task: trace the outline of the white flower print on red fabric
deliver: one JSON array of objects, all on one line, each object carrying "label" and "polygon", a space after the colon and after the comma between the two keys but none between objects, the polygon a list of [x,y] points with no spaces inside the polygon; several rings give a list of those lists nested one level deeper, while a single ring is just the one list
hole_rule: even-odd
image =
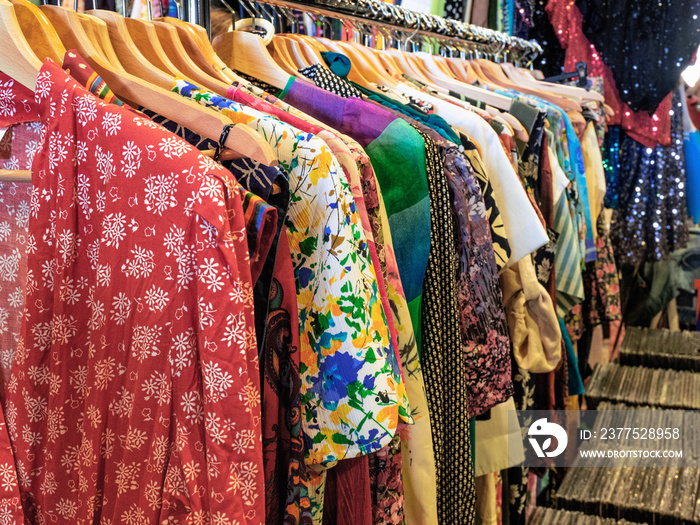
[{"label": "white flower print on red fabric", "polygon": [[[39,74],[33,120],[42,120],[34,160],[35,188],[18,215],[28,224],[26,255],[26,322],[15,349],[12,374],[7,385],[5,414],[16,454],[15,471],[29,522],[91,523],[99,511],[102,523],[233,523],[255,525],[264,523],[263,475],[259,409],[259,374],[255,341],[251,282],[241,197],[229,172],[205,160],[186,143],[125,108],[107,105],[86,92],[55,65],[47,61]],[[0,431],[0,517],[3,509],[2,435]],[[15,100],[29,97],[23,88],[13,86]],[[232,476],[242,480],[236,493],[230,490]],[[241,447],[241,431],[250,432],[246,447]],[[230,294],[241,292],[240,302],[231,301]],[[42,453],[49,444],[53,454]]]}]

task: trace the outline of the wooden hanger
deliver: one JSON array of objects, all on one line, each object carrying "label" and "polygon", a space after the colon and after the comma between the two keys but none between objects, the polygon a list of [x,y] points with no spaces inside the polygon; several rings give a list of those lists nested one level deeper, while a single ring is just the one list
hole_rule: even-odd
[{"label": "wooden hanger", "polygon": [[281,90],[287,86],[292,77],[282,69],[274,60],[260,38],[255,34],[237,31],[224,33],[216,37],[213,43],[213,48],[221,59],[234,70],[258,79]]},{"label": "wooden hanger", "polygon": [[213,77],[230,84],[233,80],[241,80],[228,75],[227,72],[232,73],[216,53],[211,45],[205,28],[171,17],[161,17],[154,20],[169,24],[176,28],[178,36],[185,48],[192,58],[201,68],[205,72]]},{"label": "wooden hanger", "polygon": [[583,88],[558,84],[549,82],[537,81],[527,75],[510,63],[502,63],[500,65],[510,79],[517,84],[523,84],[528,87],[545,91],[555,94],[559,94],[565,97],[575,97],[585,102],[587,101],[604,102],[604,97],[598,93],[593,91],[589,91]]},{"label": "wooden hanger", "polygon": [[58,64],[62,63],[66,50],[52,25],[38,7],[27,0],[9,0],[14,7],[14,12],[21,30],[27,42],[37,57],[48,58]]},{"label": "wooden hanger", "polygon": [[[219,69],[230,82],[244,82],[246,81],[234,73],[235,72],[229,68],[213,49],[212,43],[205,29],[201,25],[182,22],[183,24],[187,24],[199,38],[206,53],[210,55],[214,66]],[[170,20],[179,20],[176,18],[170,18]]]},{"label": "wooden hanger", "polygon": [[[105,81],[120,99],[134,106],[143,106],[169,119],[186,126],[197,134],[218,142],[225,126],[233,123],[231,119],[212,109],[200,105],[194,101],[185,98],[133,75],[115,70],[105,61],[86,35],[74,11],[55,6],[44,5],[41,8],[53,25],[65,45],[77,51]],[[242,125],[236,125],[229,133],[225,146],[233,151],[238,157],[247,157],[268,165],[276,165],[277,161],[273,148],[251,129]]]},{"label": "wooden hanger", "polygon": [[[166,53],[161,44],[153,24],[144,20],[133,18],[125,17],[124,20],[127,29],[134,42],[147,60],[162,71],[173,76],[187,79],[187,76],[177,68]],[[195,84],[197,83],[188,79],[191,83]]]},{"label": "wooden hanger", "polygon": [[170,24],[163,22],[153,21],[152,23],[163,49],[174,65],[197,85],[224,96],[230,84],[214,78],[201,69],[197,63],[191,58],[180,39],[176,27]]},{"label": "wooden hanger", "polygon": [[453,78],[448,77],[444,72],[442,72],[436,63],[434,55],[430,55],[422,52],[414,53],[415,58],[422,60],[426,73],[436,84],[469,98],[483,103],[494,108],[501,109],[503,113],[494,110],[488,111],[509,128],[518,139],[527,142],[529,139],[529,135],[523,125],[514,117],[508,113],[514,101],[511,98],[460,82]]},{"label": "wooden hanger", "polygon": [[356,63],[364,68],[362,71],[364,77],[377,85],[390,86],[395,86],[397,81],[389,75],[373,53],[367,47],[357,43],[341,42],[339,45],[348,52],[347,53],[354,65]]},{"label": "wooden hanger", "polygon": [[280,35],[275,35],[272,40],[270,53],[273,58],[284,71],[291,75],[295,75],[298,68],[296,62],[287,45],[287,41]]},{"label": "wooden hanger", "polygon": [[289,72],[293,75],[296,75],[299,69],[305,68],[311,65],[313,62],[308,59],[306,54],[299,43],[289,35],[285,34],[273,36],[272,41],[277,43],[286,50],[287,55],[290,59],[294,69]]},{"label": "wooden hanger", "polygon": [[324,62],[322,57],[316,48],[308,43],[308,39],[303,37],[302,35],[294,34],[285,34],[291,40],[293,45],[298,49],[304,60],[309,66],[319,63],[323,64]]},{"label": "wooden hanger", "polygon": [[475,69],[480,69],[491,81],[505,89],[511,89],[516,90],[522,93],[535,95],[548,101],[556,105],[565,111],[576,111],[581,112],[582,108],[578,103],[567,98],[526,87],[520,84],[513,83],[505,74],[499,65],[485,59],[478,59],[471,63],[476,66]]},{"label": "wooden hanger", "polygon": [[479,80],[479,78],[468,60],[463,59],[449,58],[445,59],[452,72],[461,73],[462,76],[467,76],[465,82],[469,84],[476,84]]},{"label": "wooden hanger", "polygon": [[[37,77],[42,65],[40,61],[25,38],[20,27],[12,4],[5,0],[0,0],[0,47],[3,51],[0,55],[0,70],[30,90],[35,91]],[[1,169],[0,174],[0,180],[14,182],[31,182],[31,172],[26,170],[9,170]]]},{"label": "wooden hanger", "polygon": [[102,10],[93,10],[88,12],[104,22],[108,29],[109,36],[119,59],[127,72],[138,77],[143,80],[167,90],[171,89],[174,82],[173,77],[154,67],[142,54],[132,39],[122,16],[114,12]]},{"label": "wooden hanger", "polygon": [[384,68],[387,73],[391,75],[399,82],[404,82],[405,80],[403,77],[403,72],[393,57],[389,55],[384,53],[384,50],[375,50],[375,54],[378,59],[380,63]]},{"label": "wooden hanger", "polygon": [[395,85],[400,82],[404,82],[405,81],[395,63],[387,56],[380,54],[382,50],[367,48],[374,58],[379,68],[380,66],[384,74],[393,79]]},{"label": "wooden hanger", "polygon": [[433,57],[432,59],[436,66],[446,75],[450,78],[460,80],[462,79],[457,78],[454,73],[447,64],[445,57],[438,55],[430,55]]},{"label": "wooden hanger", "polygon": [[0,70],[30,90],[35,92],[36,80],[42,64],[23,35],[12,4],[6,0],[0,0],[0,47],[3,51],[0,55]]},{"label": "wooden hanger", "polygon": [[471,99],[479,101],[505,111],[508,111],[512,105],[512,99],[502,95],[486,91],[482,89],[460,82],[453,78],[448,77],[445,73],[440,70],[433,60],[433,56],[422,52],[413,53],[413,58],[421,63],[417,66],[422,68],[425,76],[430,79],[431,83],[445,89],[453,91]]},{"label": "wooden hanger", "polygon": [[425,84],[432,85],[432,81],[425,76],[416,66],[415,64],[410,61],[408,52],[403,52],[396,50],[386,50],[381,52],[392,57],[393,61],[397,66],[401,72],[401,73],[406,75]]},{"label": "wooden hanger", "polygon": [[102,50],[106,59],[118,69],[125,71],[113,47],[109,32],[107,25],[104,21],[97,17],[87,14],[77,13],[81,21],[83,28],[91,27],[94,37],[93,41],[97,44],[98,49]]}]

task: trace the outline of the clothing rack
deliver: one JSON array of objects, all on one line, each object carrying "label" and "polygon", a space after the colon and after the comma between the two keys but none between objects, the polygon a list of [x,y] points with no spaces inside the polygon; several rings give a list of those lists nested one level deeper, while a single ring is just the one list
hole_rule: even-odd
[{"label": "clothing rack", "polygon": [[[390,37],[393,31],[409,32],[410,36],[406,42],[416,35],[433,38],[447,44],[447,49],[456,44],[471,46],[489,47],[499,57],[509,52],[519,53],[521,62],[531,63],[543,50],[535,40],[530,41],[493,30],[430,14],[421,13],[399,6],[376,0],[311,0],[302,2],[298,0],[262,0],[260,3],[283,8],[312,13],[325,17],[334,18],[360,24],[367,24],[386,31]],[[210,0],[183,0],[183,20],[203,25],[210,34],[209,20]],[[250,4],[247,0],[240,0]]]}]

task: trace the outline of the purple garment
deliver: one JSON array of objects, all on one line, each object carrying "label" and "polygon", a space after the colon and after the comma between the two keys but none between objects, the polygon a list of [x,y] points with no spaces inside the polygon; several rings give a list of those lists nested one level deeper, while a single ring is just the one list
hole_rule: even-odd
[{"label": "purple garment", "polygon": [[301,111],[310,115],[343,133],[349,135],[365,148],[381,135],[391,123],[398,119],[382,108],[356,98],[344,98],[308,83],[295,81],[291,85],[283,100]]}]

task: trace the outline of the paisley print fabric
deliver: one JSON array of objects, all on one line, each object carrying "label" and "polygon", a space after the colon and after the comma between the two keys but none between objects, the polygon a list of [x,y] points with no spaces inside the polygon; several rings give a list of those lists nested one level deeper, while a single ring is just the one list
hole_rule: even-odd
[{"label": "paisley print fabric", "polygon": [[447,156],[447,180],[454,195],[452,203],[455,209],[460,241],[458,248],[459,259],[458,294],[462,341],[468,386],[470,417],[477,417],[512,396],[510,357],[510,343],[496,264],[484,202],[474,173],[463,155]]}]

